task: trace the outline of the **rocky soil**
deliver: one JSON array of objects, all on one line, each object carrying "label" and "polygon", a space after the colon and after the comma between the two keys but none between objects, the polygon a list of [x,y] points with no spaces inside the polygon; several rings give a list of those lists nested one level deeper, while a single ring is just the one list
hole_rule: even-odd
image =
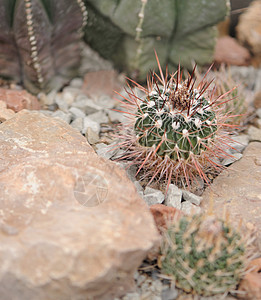
[{"label": "rocky soil", "polygon": [[[171,184],[167,194],[154,187],[143,187],[135,176],[135,168],[126,169],[126,164],[113,161],[122,150],[110,150],[116,141],[111,134],[119,122],[126,122],[124,115],[114,110],[121,109],[114,90],[124,94],[122,75],[118,75],[109,64],[93,53],[93,62],[83,62],[83,71],[89,70],[84,79],[75,78],[61,91],[53,91],[47,95],[39,94],[40,107],[37,99],[29,95],[18,86],[13,84],[7,90],[5,84],[0,90],[0,150],[1,154],[0,191],[0,242],[0,275],[1,280],[0,293],[6,299],[72,299],[117,299],[132,300],[149,299],[153,300],[192,299],[219,299],[214,297],[204,298],[184,294],[159,273],[154,261],[143,260],[159,243],[160,238],[149,210],[150,205],[160,204],[179,209],[185,213],[198,212],[209,208],[210,198],[217,214],[222,216],[225,205],[230,213],[230,219],[237,224],[241,218],[244,224],[252,230],[261,228],[261,198],[261,69],[243,66],[231,68],[233,75],[245,84],[245,91],[256,111],[243,131],[231,135],[233,145],[232,158],[221,162],[228,168],[213,180],[213,184],[205,190],[203,183],[194,194]],[[256,245],[261,255],[261,235],[258,231]],[[231,295],[224,299],[234,299]]]}]

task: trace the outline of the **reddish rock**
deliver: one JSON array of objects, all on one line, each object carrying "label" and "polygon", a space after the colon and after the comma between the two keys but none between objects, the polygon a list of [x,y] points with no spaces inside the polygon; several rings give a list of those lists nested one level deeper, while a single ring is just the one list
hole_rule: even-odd
[{"label": "reddish rock", "polygon": [[40,106],[39,102],[36,97],[32,95],[25,90],[12,90],[8,89],[0,88],[0,101],[3,101],[7,103],[7,108],[11,109],[16,112],[17,112],[23,109],[35,110],[39,110]]},{"label": "reddish rock", "polygon": [[243,66],[249,65],[251,57],[251,56],[248,50],[240,45],[239,44],[234,38],[228,36],[224,36],[219,38],[218,39],[215,47],[214,60],[218,63],[225,63],[230,65],[234,65]]},{"label": "reddish rock", "polygon": [[82,88],[84,93],[85,93],[92,96],[111,95],[111,96],[115,95],[115,91],[119,91],[122,87],[122,85],[119,80],[118,76],[120,76],[113,70],[100,70],[102,71],[89,72],[85,75],[84,80],[83,86]]},{"label": "reddish rock", "polygon": [[248,268],[253,270],[245,276],[241,282],[238,289],[239,291],[245,293],[240,297],[246,300],[261,300],[261,258],[259,258],[252,261],[251,262],[248,267]]},{"label": "reddish rock", "polygon": [[[225,209],[229,212],[231,221],[236,227],[241,220],[249,227],[260,229],[261,227],[261,149],[261,143],[257,142],[251,142],[244,152],[242,158],[233,164],[221,173],[206,190],[202,195],[203,199],[201,205],[206,210],[213,204],[213,210],[217,216],[222,217]],[[258,229],[256,244],[261,252],[261,231]]]},{"label": "reddish rock", "polygon": [[7,106],[5,102],[1,101],[0,102],[0,123],[5,121],[11,118],[15,115],[15,112],[13,110],[9,109],[7,109]]},{"label": "reddish rock", "polygon": [[145,202],[138,196],[135,186],[128,178],[125,172],[113,163],[98,157],[82,135],[61,120],[45,116],[39,113],[23,110],[0,125],[0,279],[0,298],[16,300],[36,300],[56,299],[68,300],[77,299],[110,300],[127,292],[133,285],[133,274],[147,254],[159,241],[159,236],[152,216]]},{"label": "reddish rock", "polygon": [[261,6],[261,1],[253,1],[244,13],[241,14],[238,25],[236,29],[237,33],[237,37],[241,43],[245,46],[250,50],[254,57],[254,62],[260,65],[261,63]]},{"label": "reddish rock", "polygon": [[160,232],[163,230],[161,229],[166,229],[169,221],[170,222],[173,221],[174,217],[175,219],[179,219],[183,214],[183,212],[173,207],[169,207],[165,205],[161,204],[155,204],[151,206],[150,205],[150,210],[154,218],[156,224],[159,231]]}]

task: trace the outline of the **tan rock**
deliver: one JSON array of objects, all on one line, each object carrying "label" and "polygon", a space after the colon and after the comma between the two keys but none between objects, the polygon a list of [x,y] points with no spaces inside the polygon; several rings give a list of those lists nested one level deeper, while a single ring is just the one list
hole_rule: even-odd
[{"label": "tan rock", "polygon": [[13,117],[15,113],[13,110],[9,109],[7,109],[7,104],[5,102],[1,101],[0,102],[0,123],[5,121]]},{"label": "tan rock", "polygon": [[249,65],[251,56],[248,50],[240,45],[234,38],[228,36],[225,36],[218,38],[215,48],[214,56],[214,60],[218,63],[225,63],[231,65],[235,65],[242,66]]},{"label": "tan rock", "polygon": [[0,260],[0,299],[25,300],[44,300],[49,299],[62,300],[111,299],[124,293],[132,287],[134,272],[148,252],[160,239],[152,217],[146,205],[137,194],[135,187],[128,179],[125,172],[112,163],[99,158],[87,143],[84,137],[61,120],[45,116],[36,112],[29,112],[24,110],[0,125]]},{"label": "tan rock", "polygon": [[[259,258],[252,261],[251,262],[248,267],[252,270],[250,273],[246,274],[246,275],[241,282],[239,287],[239,291],[243,293],[241,298],[245,299],[246,300],[261,300],[261,258]],[[239,296],[241,295],[240,293]]]},{"label": "tan rock", "polygon": [[248,130],[248,134],[250,139],[250,141],[257,141],[261,142],[261,129],[257,128],[253,126],[249,126]]},{"label": "tan rock", "polygon": [[213,209],[216,214],[221,217],[223,216],[224,208],[229,212],[231,221],[236,225],[240,222],[241,218],[245,224],[249,227],[257,228],[257,245],[260,252],[261,250],[261,201],[261,143],[257,142],[251,142],[244,152],[243,158],[231,165],[228,169],[224,171],[216,178],[212,184],[203,194],[203,200],[201,204],[204,209],[208,209],[209,205],[213,205]]},{"label": "tan rock", "polygon": [[237,33],[237,37],[241,43],[247,47],[255,57],[255,62],[261,63],[261,7],[261,1],[253,1],[247,9],[239,18],[239,22],[236,29]]},{"label": "tan rock", "polygon": [[3,101],[7,103],[7,108],[11,109],[16,112],[17,112],[23,109],[38,110],[40,109],[40,105],[36,97],[24,90],[15,90],[0,88],[0,101]]},{"label": "tan rock", "polygon": [[102,71],[89,72],[85,75],[82,89],[85,94],[93,96],[110,95],[112,96],[116,94],[115,93],[114,91],[118,91],[122,88],[122,84],[120,82],[118,78],[118,74],[113,70],[100,70]]},{"label": "tan rock", "polygon": [[256,109],[261,108],[261,91],[260,91],[256,93],[254,97],[254,106]]}]

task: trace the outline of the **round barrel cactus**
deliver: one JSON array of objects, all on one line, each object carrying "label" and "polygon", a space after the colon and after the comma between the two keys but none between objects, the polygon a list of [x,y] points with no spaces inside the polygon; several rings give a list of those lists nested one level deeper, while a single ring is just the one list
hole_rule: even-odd
[{"label": "round barrel cactus", "polygon": [[115,62],[118,67],[140,80],[145,80],[148,71],[157,67],[154,58],[154,49],[156,50],[161,64],[168,64],[169,68],[176,68],[179,62],[185,67],[190,69],[194,60],[201,65],[208,63],[213,59],[213,53],[217,32],[215,25],[219,22],[224,19],[229,9],[229,0],[214,0],[210,1],[200,0],[124,0],[117,1],[113,0],[85,0],[89,15],[89,21],[86,28],[85,35],[86,42],[93,48],[99,52],[102,56]]},{"label": "round barrel cactus", "polygon": [[158,58],[156,55],[160,71],[160,76],[153,72],[151,78],[148,78],[148,84],[147,89],[134,82],[139,91],[143,91],[143,96],[138,95],[137,90],[130,87],[124,104],[126,108],[125,112],[131,121],[123,125],[122,132],[119,137],[121,141],[118,145],[127,152],[120,158],[129,160],[137,166],[141,179],[146,178],[149,184],[154,180],[161,180],[168,185],[172,182],[190,188],[192,182],[196,183],[199,177],[207,183],[211,182],[206,174],[211,170],[215,172],[223,168],[220,162],[223,158],[230,156],[227,152],[230,140],[225,129],[233,125],[228,124],[227,119],[231,116],[223,112],[222,105],[229,101],[226,97],[230,91],[217,96],[215,86],[210,88],[211,82],[206,81],[205,77],[196,85],[193,76],[195,69],[185,80],[179,67],[177,72],[164,75],[160,66]]},{"label": "round barrel cactus", "polygon": [[163,273],[172,276],[177,286],[187,292],[208,296],[226,293],[235,289],[246,270],[247,257],[246,244],[246,240],[226,221],[219,219],[212,215],[207,214],[205,215],[201,214],[192,216],[183,216],[177,222],[173,222],[166,231],[163,240],[161,251],[161,257],[159,264]]}]

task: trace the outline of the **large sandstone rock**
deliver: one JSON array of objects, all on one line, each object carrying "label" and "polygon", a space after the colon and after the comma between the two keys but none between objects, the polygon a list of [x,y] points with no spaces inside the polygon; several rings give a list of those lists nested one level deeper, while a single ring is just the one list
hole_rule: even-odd
[{"label": "large sandstone rock", "polygon": [[255,227],[257,230],[257,242],[260,252],[261,250],[261,201],[261,143],[257,142],[251,142],[244,152],[243,158],[236,162],[223,172],[216,178],[211,186],[207,189],[203,195],[202,205],[206,209],[213,203],[215,213],[221,217],[223,214],[225,206],[230,215],[231,221],[235,224],[239,223],[240,219],[251,228]]},{"label": "large sandstone rock", "polygon": [[24,110],[0,125],[0,292],[0,299],[11,300],[43,300],[50,299],[61,300],[112,299],[132,287],[132,275],[148,252],[158,241],[159,237],[151,215],[147,207],[137,194],[134,186],[127,178],[123,170],[118,169],[114,164],[98,157],[80,134],[62,121],[48,117],[36,112],[29,112]]}]

